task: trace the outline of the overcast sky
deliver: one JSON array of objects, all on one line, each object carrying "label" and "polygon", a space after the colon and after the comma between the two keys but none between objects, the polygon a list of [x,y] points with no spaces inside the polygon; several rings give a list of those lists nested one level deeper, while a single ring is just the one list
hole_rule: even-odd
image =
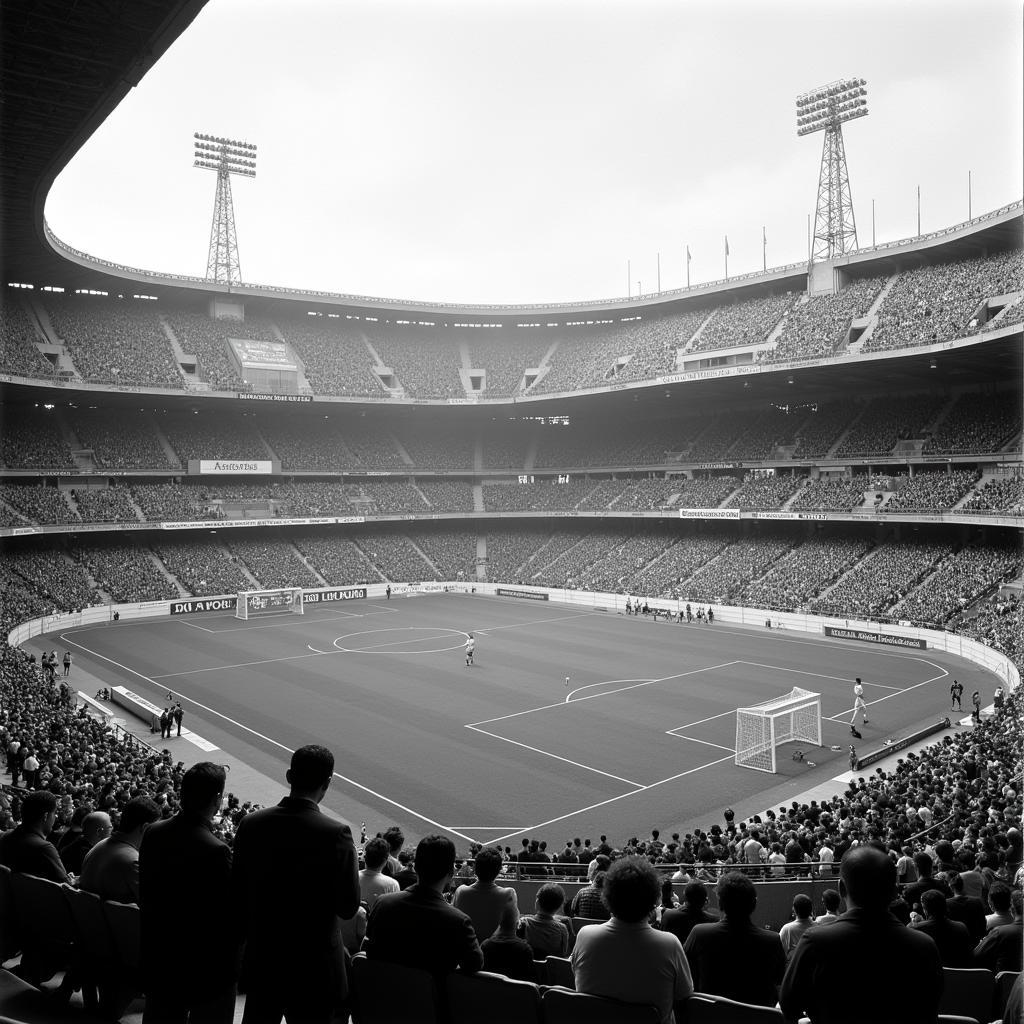
[{"label": "overcast sky", "polygon": [[921,185],[921,231],[935,230],[967,219],[970,170],[975,216],[1022,197],[1022,4],[1017,0],[542,0],[210,0],[205,9],[71,162],[51,191],[46,217],[61,239],[96,256],[154,270],[204,275],[216,175],[191,167],[194,130],[258,144],[257,178],[233,180],[242,276],[248,282],[391,297],[470,302],[540,302],[626,295],[629,259],[631,292],[656,290],[659,251],[663,289],[685,284],[685,246],[690,245],[692,283],[723,277],[724,237],[729,235],[731,275],[761,268],[764,225],[769,267],[807,258],[807,215],[814,210],[822,135],[795,135],[795,96],[846,75],[867,78],[870,116],[847,125],[844,133],[860,244],[871,245],[873,199],[878,242],[907,237],[917,231],[916,188]]}]

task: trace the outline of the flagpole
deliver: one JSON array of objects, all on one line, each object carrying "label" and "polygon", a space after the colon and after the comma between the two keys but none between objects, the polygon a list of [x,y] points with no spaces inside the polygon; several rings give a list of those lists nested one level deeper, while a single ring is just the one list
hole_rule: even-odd
[{"label": "flagpole", "polygon": [[875,236],[875,199],[872,199],[872,247],[875,247],[876,243]]},{"label": "flagpole", "polygon": [[968,172],[968,220],[972,220],[972,172],[970,169]]},{"label": "flagpole", "polygon": [[725,279],[728,280],[728,264],[729,248],[727,234],[725,237],[725,253],[724,257],[725,265]]},{"label": "flagpole", "polygon": [[767,243],[766,238],[766,228],[764,225],[762,229],[763,233],[763,269],[765,272],[767,268],[766,259],[766,247]]},{"label": "flagpole", "polygon": [[688,245],[686,247],[686,281],[687,289],[690,289],[690,267],[691,257]]},{"label": "flagpole", "polygon": [[920,195],[920,184],[917,187],[917,236],[920,237],[921,233],[921,218]]},{"label": "flagpole", "polygon": [[657,290],[659,294],[661,290],[660,263],[660,251],[657,255]]},{"label": "flagpole", "polygon": [[627,298],[631,298],[631,289],[632,285],[631,278],[631,261],[627,259]]}]

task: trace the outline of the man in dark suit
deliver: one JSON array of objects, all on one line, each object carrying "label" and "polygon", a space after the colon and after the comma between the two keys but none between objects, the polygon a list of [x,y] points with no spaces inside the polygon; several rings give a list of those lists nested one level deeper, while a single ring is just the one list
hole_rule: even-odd
[{"label": "man in dark suit", "polygon": [[443,894],[453,878],[456,850],[449,839],[435,835],[420,840],[415,853],[415,870],[419,881],[409,889],[380,897],[369,914],[363,948],[368,958],[387,961],[425,970],[440,976],[459,968],[467,972],[478,972],[483,966],[483,955],[469,917],[445,902]]},{"label": "man in dark suit", "polygon": [[1022,971],[1022,933],[1024,933],[1024,896],[1020,890],[1016,890],[1012,893],[1011,904],[1013,923],[1006,925],[1000,925],[990,930],[974,952],[974,966],[986,968],[996,973],[1004,971]]},{"label": "man in dark suit", "polygon": [[226,779],[225,767],[203,761],[189,768],[181,782],[180,811],[172,818],[151,824],[142,838],[139,853],[139,900],[141,915],[141,950],[143,981],[146,997],[143,1024],[184,1024],[189,1019],[207,1024],[230,1024],[234,1016],[238,952],[237,927],[223,907],[230,885],[231,849],[211,831],[211,820],[220,812]]},{"label": "man in dark suit", "polygon": [[927,890],[922,895],[921,900],[925,920],[913,925],[914,929],[930,936],[938,948],[943,967],[956,968],[966,968],[972,966],[972,952],[975,945],[965,924],[948,918],[946,898],[937,890]]},{"label": "man in dark suit", "polygon": [[792,955],[780,990],[780,1005],[785,1021],[794,1022],[807,1015],[814,1024],[852,1024],[869,1020],[875,1024],[934,1024],[944,983],[938,948],[930,937],[903,925],[888,909],[896,893],[896,865],[881,848],[865,844],[847,851],[841,863],[840,889],[850,908],[827,928],[814,927],[805,933]]},{"label": "man in dark suit", "polygon": [[333,780],[334,755],[323,746],[311,745],[295,750],[287,776],[291,793],[277,805],[247,815],[236,832],[232,873],[232,910],[242,931],[244,949],[241,980],[246,996],[243,1024],[278,1024],[283,1016],[292,1024],[328,1024],[348,995],[344,944],[339,920],[354,917],[360,901],[356,854],[350,828],[322,814],[318,807]]},{"label": "man in dark suit", "polygon": [[685,886],[683,897],[683,904],[678,908],[666,910],[662,916],[660,927],[662,931],[671,932],[677,936],[682,944],[696,925],[714,923],[718,921],[718,916],[707,912],[705,908],[708,900],[708,893],[705,884],[699,881],[692,881]]},{"label": "man in dark suit", "polygon": [[145,832],[149,826],[160,819],[161,813],[159,806],[149,796],[138,796],[130,799],[121,812],[118,829],[93,847],[85,856],[79,881],[79,888],[97,895],[102,899],[125,903],[138,903],[138,874],[139,848]]},{"label": "man in dark suit", "polygon": [[729,872],[717,884],[718,900],[724,919],[716,923],[700,924],[693,927],[684,945],[684,951],[692,971],[694,991],[723,996],[734,1000],[766,1006],[774,1006],[777,1000],[777,988],[785,971],[786,955],[778,933],[759,928],[751,919],[757,900],[755,887],[749,877],[738,872]]},{"label": "man in dark suit", "polygon": [[985,905],[979,897],[966,895],[963,875],[959,873],[950,874],[949,883],[954,893],[953,897],[947,900],[947,915],[950,921],[958,921],[966,925],[975,945],[984,938],[987,929]]},{"label": "man in dark suit", "polygon": [[45,790],[30,793],[23,798],[21,824],[0,837],[0,863],[14,871],[61,883],[69,882],[69,878],[55,847],[47,838],[52,831],[56,822],[58,799],[53,793]]}]

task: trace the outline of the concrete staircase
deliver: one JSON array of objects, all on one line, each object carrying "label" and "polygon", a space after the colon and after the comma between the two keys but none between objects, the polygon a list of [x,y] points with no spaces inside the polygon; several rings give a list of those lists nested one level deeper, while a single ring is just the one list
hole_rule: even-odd
[{"label": "concrete staircase", "polygon": [[292,542],[291,546],[294,556],[311,572],[318,581],[319,585],[325,587],[329,586],[328,582],[297,546]]},{"label": "concrete staircase", "polygon": [[406,538],[415,551],[422,557],[424,561],[440,579],[441,574],[437,566],[432,560],[414,540],[407,536]]},{"label": "concrete staircase", "polygon": [[160,427],[159,423],[154,414],[150,414],[149,421],[155,436],[171,467],[177,469],[182,469],[184,468],[179,457],[170,444],[166,436]]},{"label": "concrete staircase", "polygon": [[487,540],[485,534],[479,534],[477,538],[476,555],[476,578],[479,580],[487,580]]},{"label": "concrete staircase", "polygon": [[889,278],[863,318],[868,320],[868,326],[856,341],[849,345],[844,352],[838,350],[837,355],[850,355],[859,354],[865,344],[872,336],[878,324],[878,312],[897,279],[898,274]]},{"label": "concrete staircase", "polygon": [[715,308],[700,325],[685,345],[677,353],[677,365],[682,354],[692,351],[702,335],[704,331],[714,318],[717,312]]},{"label": "concrete staircase", "polygon": [[167,580],[171,585],[177,588],[179,597],[183,598],[189,596],[189,592],[170,571],[159,557],[151,549],[146,549],[149,556],[154,565],[157,569]]},{"label": "concrete staircase", "polygon": [[485,512],[482,483],[473,483],[473,508],[474,512]]}]

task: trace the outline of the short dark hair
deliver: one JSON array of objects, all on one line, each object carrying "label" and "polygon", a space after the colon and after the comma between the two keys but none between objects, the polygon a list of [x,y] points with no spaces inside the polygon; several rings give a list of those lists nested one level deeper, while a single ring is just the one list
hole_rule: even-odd
[{"label": "short dark hair", "polygon": [[288,778],[289,784],[296,789],[306,791],[316,790],[329,781],[333,774],[335,762],[333,753],[322,745],[311,744],[298,748],[292,756]]},{"label": "short dark hair", "polygon": [[692,881],[685,886],[683,891],[684,903],[689,906],[699,909],[704,907],[708,900],[708,891],[706,885],[700,881]]},{"label": "short dark hair", "polygon": [[389,849],[389,853],[395,854],[402,849],[405,841],[405,837],[402,829],[398,826],[391,826],[383,832],[382,838],[387,842]]},{"label": "short dark hair", "polygon": [[837,889],[825,889],[822,895],[822,903],[827,913],[834,913],[839,909],[841,901],[841,896]]},{"label": "short dark hair", "polygon": [[716,889],[720,908],[727,917],[750,918],[755,908],[757,899],[755,887],[750,879],[744,874],[734,871],[726,874],[719,880]]},{"label": "short dark hair", "polygon": [[613,917],[628,923],[636,923],[645,919],[659,902],[661,895],[661,882],[659,874],[645,857],[624,857],[615,861],[606,873],[603,891],[603,899]]},{"label": "short dark hair", "polygon": [[1011,892],[1011,909],[1020,917],[1024,912],[1024,893],[1018,889]]},{"label": "short dark hair", "polygon": [[929,889],[924,892],[921,897],[921,902],[925,912],[929,917],[942,918],[947,917],[947,909],[945,897],[941,891],[934,889]]},{"label": "short dark hair", "polygon": [[455,858],[455,846],[449,838],[437,835],[430,835],[420,840],[417,846],[415,856],[415,871],[420,882],[430,885],[442,880],[454,870]]},{"label": "short dark hair", "polygon": [[363,852],[364,861],[367,868],[374,870],[378,869],[387,861],[389,854],[389,848],[385,839],[376,837],[366,842]]},{"label": "short dark hair", "polygon": [[58,802],[57,796],[48,790],[37,790],[28,794],[23,798],[21,807],[22,823],[30,825],[35,825],[43,821],[45,817],[56,809]]},{"label": "short dark hair", "polygon": [[143,825],[151,824],[161,818],[161,810],[152,798],[143,795],[135,797],[128,801],[120,815],[119,831],[128,833]]},{"label": "short dark hair", "polygon": [[911,908],[907,901],[901,897],[896,897],[889,905],[888,910],[903,924],[909,926],[911,917]]},{"label": "short dark hair", "polygon": [[605,854],[597,854],[594,860],[597,865],[597,870],[607,871],[612,862],[610,857]]},{"label": "short dark hair", "polygon": [[536,903],[538,908],[545,913],[555,914],[565,903],[565,895],[563,888],[558,884],[549,882],[542,885],[538,890],[536,896]]},{"label": "short dark hair", "polygon": [[896,894],[896,867],[888,855],[875,847],[867,845],[850,849],[842,858],[840,873],[841,883],[845,887],[848,901],[863,909],[879,910],[888,906]]},{"label": "short dark hair", "polygon": [[811,898],[807,895],[802,893],[796,895],[793,900],[793,909],[797,917],[801,919],[807,918],[811,916],[813,906]]},{"label": "short dark hair", "polygon": [[500,872],[503,864],[503,858],[497,850],[488,847],[478,851],[474,861],[475,873],[478,880],[485,883],[493,882]]},{"label": "short dark hair", "polygon": [[1012,891],[1009,886],[1002,883],[994,883],[990,889],[989,894],[989,901],[994,912],[1005,913],[1009,911],[1011,906],[1011,895]]},{"label": "short dark hair", "polygon": [[189,768],[182,778],[180,800],[181,806],[184,810],[197,812],[206,807],[219,795],[223,793],[226,782],[227,773],[224,766],[210,762],[199,762]]},{"label": "short dark hair", "polygon": [[922,877],[930,877],[933,872],[933,863],[930,855],[922,851],[915,854],[913,858],[915,866]]}]

